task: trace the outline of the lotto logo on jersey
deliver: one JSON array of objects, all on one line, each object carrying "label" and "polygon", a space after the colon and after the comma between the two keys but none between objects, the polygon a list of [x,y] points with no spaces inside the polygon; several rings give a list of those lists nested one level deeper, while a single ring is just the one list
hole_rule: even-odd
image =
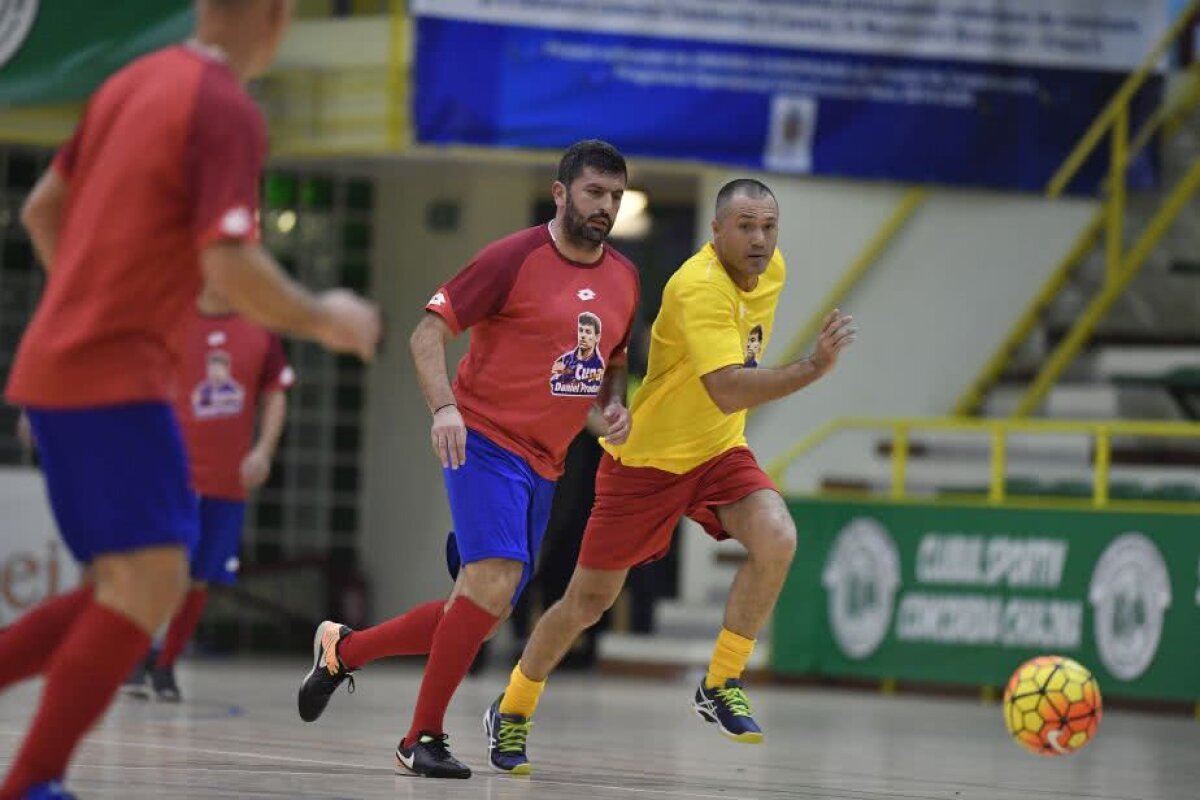
[{"label": "lotto logo on jersey", "polygon": [[556,396],[598,396],[605,372],[605,363],[599,349],[602,330],[602,325],[598,315],[583,312],[578,318],[576,347],[558,357],[551,368],[550,385],[551,393]]},{"label": "lotto logo on jersey", "polygon": [[431,298],[427,304],[429,306],[442,306],[446,305],[447,301],[446,295],[442,292],[439,291]]}]

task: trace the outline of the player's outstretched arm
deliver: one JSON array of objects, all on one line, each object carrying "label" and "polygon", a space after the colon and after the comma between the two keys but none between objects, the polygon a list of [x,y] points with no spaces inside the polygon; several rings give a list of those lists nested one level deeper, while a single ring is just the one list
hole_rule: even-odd
[{"label": "player's outstretched arm", "polygon": [[316,340],[332,351],[356,354],[366,362],[372,359],[381,334],[381,320],[377,308],[348,290],[334,289],[315,295],[289,278],[260,245],[248,242],[221,241],[206,247],[200,256],[205,280],[240,313],[267,328],[294,336]]},{"label": "player's outstretched arm", "polygon": [[446,344],[454,335],[445,321],[436,314],[427,311],[410,336],[410,347],[420,387],[433,417],[431,428],[431,441],[434,452],[444,468],[456,469],[466,462],[466,427],[456,404],[446,365]]},{"label": "player's outstretched arm", "polygon": [[740,366],[729,366],[704,374],[701,379],[712,400],[724,413],[730,414],[764,404],[797,392],[827,374],[836,364],[841,351],[855,340],[857,331],[852,318],[835,309],[826,318],[814,352],[808,357],[779,368],[748,368]]},{"label": "player's outstretched arm", "polygon": [[49,273],[52,268],[60,226],[68,195],[68,182],[52,167],[45,171],[32,190],[21,210],[21,220],[29,235],[44,269]]}]

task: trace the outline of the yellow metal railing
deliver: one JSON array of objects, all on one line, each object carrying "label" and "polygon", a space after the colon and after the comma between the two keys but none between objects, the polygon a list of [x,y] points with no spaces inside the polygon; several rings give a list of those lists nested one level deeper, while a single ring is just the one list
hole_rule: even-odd
[{"label": "yellow metal railing", "polygon": [[[1179,438],[1200,440],[1200,423],[1145,421],[1080,421],[1028,419],[900,418],[845,417],[825,424],[768,464],[767,472],[782,487],[786,473],[797,460],[840,432],[851,430],[885,430],[891,434],[891,485],[888,495],[891,500],[908,500],[907,479],[911,439],[914,431],[976,434],[989,437],[989,474],[987,494],[982,502],[994,505],[1010,502],[1006,484],[1008,439],[1014,434],[1033,435],[1085,435],[1091,438],[1094,455],[1093,466],[1092,494],[1086,505],[1097,508],[1181,511],[1196,513],[1200,510],[1200,501],[1143,500],[1139,501],[1114,500],[1109,496],[1113,437]],[[1066,498],[1038,499],[1023,497],[1021,503],[1063,505],[1079,504]],[[970,498],[956,497],[953,502],[970,502]]]},{"label": "yellow metal railing", "polygon": [[927,198],[929,192],[920,188],[912,188],[907,191],[882,225],[818,305],[809,319],[792,338],[782,353],[778,363],[788,363],[802,356],[806,347],[815,339],[821,328],[824,319],[831,310],[841,305],[852,289],[875,264]]},{"label": "yellow metal railing", "polygon": [[1130,104],[1172,44],[1189,29],[1188,22],[1200,8],[1200,0],[1193,0],[1158,42],[1141,66],[1125,81],[1048,184],[1047,194],[1051,199],[1060,196],[1107,134],[1110,138],[1110,168],[1102,188],[1107,198],[991,357],[960,396],[953,409],[956,415],[977,414],[988,389],[996,382],[1017,348],[1035,327],[1043,311],[1066,284],[1070,276],[1103,235],[1105,244],[1105,284],[1046,361],[1014,409],[1014,416],[1023,417],[1033,412],[1076,356],[1121,293],[1127,287],[1197,187],[1191,172],[1177,185],[1130,252],[1124,251],[1124,228],[1126,205],[1126,174],[1130,164],[1179,112],[1200,103],[1200,81],[1194,81],[1181,98],[1166,99],[1130,139]]},{"label": "yellow metal railing", "polygon": [[1051,180],[1046,193],[1052,198],[1060,195],[1083,166],[1086,160],[1100,143],[1122,114],[1127,115],[1130,103],[1169,50],[1189,28],[1189,22],[1200,8],[1200,0],[1192,0],[1161,38],[1139,67],[1119,89]]}]

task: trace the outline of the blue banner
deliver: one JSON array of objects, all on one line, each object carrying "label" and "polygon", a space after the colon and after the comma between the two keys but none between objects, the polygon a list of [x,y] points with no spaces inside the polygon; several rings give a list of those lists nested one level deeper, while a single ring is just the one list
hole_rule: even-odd
[{"label": "blue banner", "polygon": [[[558,149],[582,138],[605,138],[629,154],[698,161],[790,173],[1040,191],[1127,75],[1151,49],[1168,24],[1165,0],[789,0],[661,0],[413,0],[417,24],[415,119],[419,142]],[[1105,153],[1101,151],[1074,182],[1073,191],[1094,192],[1104,171]],[[1135,102],[1134,125],[1148,116],[1161,95],[1161,79],[1155,77]],[[1153,185],[1157,175],[1146,155],[1130,168],[1133,186]]]}]

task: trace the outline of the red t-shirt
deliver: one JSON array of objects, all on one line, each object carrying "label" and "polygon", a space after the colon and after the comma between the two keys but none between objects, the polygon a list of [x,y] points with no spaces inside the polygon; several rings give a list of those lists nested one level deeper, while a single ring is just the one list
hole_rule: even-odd
[{"label": "red t-shirt", "polygon": [[240,464],[253,445],[259,399],[263,393],[286,390],[294,383],[294,374],[287,362],[280,338],[251,322],[234,314],[209,316],[194,311],[187,328],[178,377],[175,407],[186,442],[193,486],[202,496],[241,501],[247,497],[240,478]]},{"label": "red t-shirt", "polygon": [[258,181],[267,148],[263,118],[234,73],[223,63],[189,46],[172,46],[139,59],[109,78],[91,98],[80,125],[52,163],[69,187],[47,288],[21,343],[6,390],[12,403],[44,408],[86,407],[169,399],[182,334],[181,325],[201,286],[200,251],[217,240],[257,240]]},{"label": "red t-shirt", "polygon": [[629,260],[606,244],[602,259],[594,264],[578,264],[559,254],[545,224],[510,235],[484,248],[464,270],[439,289],[425,309],[441,316],[456,335],[471,327],[469,350],[459,365],[453,391],[467,426],[524,458],[539,475],[552,480],[560,476],[567,447],[584,425],[590,408],[595,404],[607,364],[624,364],[639,293],[637,270]]}]

